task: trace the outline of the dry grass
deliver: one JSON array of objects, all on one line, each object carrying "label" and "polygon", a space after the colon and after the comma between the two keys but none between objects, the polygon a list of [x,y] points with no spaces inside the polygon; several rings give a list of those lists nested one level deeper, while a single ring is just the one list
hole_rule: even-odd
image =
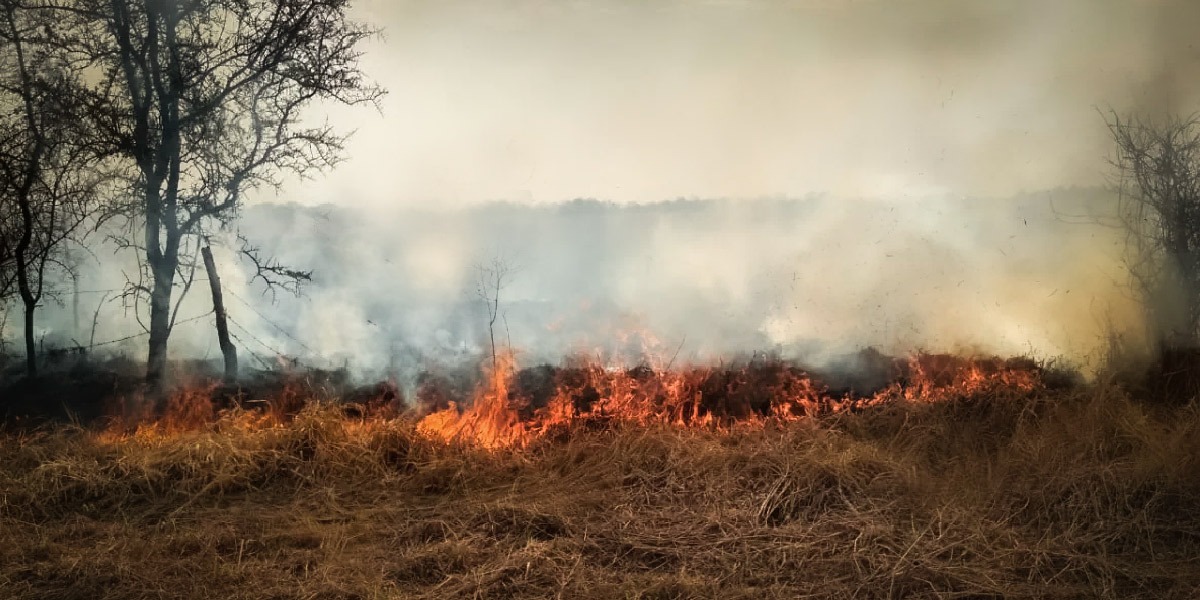
[{"label": "dry grass", "polygon": [[243,412],[228,413],[198,429],[143,428],[131,434],[62,427],[0,436],[0,597],[9,598],[1117,598],[1200,598],[1200,408],[1148,409],[1108,385],[1092,389],[887,405],[812,419],[766,421],[716,428],[618,424],[605,428],[573,427],[519,449],[490,452],[423,437],[408,418],[356,420],[329,406],[311,406],[286,423]]}]

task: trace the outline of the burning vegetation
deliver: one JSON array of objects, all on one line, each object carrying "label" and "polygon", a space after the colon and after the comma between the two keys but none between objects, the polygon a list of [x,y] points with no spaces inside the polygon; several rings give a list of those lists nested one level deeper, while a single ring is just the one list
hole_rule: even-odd
[{"label": "burning vegetation", "polygon": [[[569,362],[564,366],[515,370],[511,356],[497,364],[467,398],[450,399],[442,386],[428,380],[417,391],[418,412],[426,413],[417,428],[443,439],[473,442],[489,448],[526,444],[536,438],[566,431],[574,427],[604,427],[612,424],[728,427],[741,422],[788,421],[859,409],[895,401],[940,401],[990,395],[1030,394],[1043,390],[1048,381],[1046,370],[1028,359],[971,358],[921,353],[908,359],[894,359],[868,350],[859,356],[865,373],[832,375],[842,389],[833,389],[819,376],[800,366],[772,357],[755,358],[743,365],[673,368],[668,365],[658,368],[644,364],[629,368],[612,368],[584,359]],[[867,386],[855,390],[854,383]]]},{"label": "burning vegetation", "polygon": [[84,597],[545,598],[744,598],[816,596],[839,598],[1193,598],[1200,590],[1196,558],[1200,553],[1200,413],[1195,404],[1157,405],[1132,400],[1124,386],[1104,377],[1093,383],[1029,360],[925,354],[901,359],[866,352],[851,377],[761,356],[736,366],[608,368],[591,360],[520,369],[503,357],[474,381],[447,373],[425,373],[407,401],[393,384],[357,387],[331,373],[297,373],[240,387],[198,382],[174,392],[161,416],[135,415],[136,397],[106,405],[118,414],[85,426],[9,422],[0,450],[0,596],[19,598]]}]

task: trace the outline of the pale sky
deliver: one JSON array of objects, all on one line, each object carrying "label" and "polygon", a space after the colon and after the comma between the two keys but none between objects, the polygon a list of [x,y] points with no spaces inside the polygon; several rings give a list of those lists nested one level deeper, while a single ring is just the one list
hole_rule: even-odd
[{"label": "pale sky", "polygon": [[1191,43],[1200,21],[1200,2],[1088,0],[1005,1],[901,0],[558,1],[364,0],[355,5],[361,19],[384,28],[385,36],[366,47],[362,67],[390,92],[379,114],[371,109],[332,107],[327,115],[338,128],[358,131],[347,147],[347,160],[330,174],[285,189],[279,200],[373,206],[455,206],[497,199],[552,203],[578,197],[644,202],[683,197],[799,196],[818,191],[840,196],[1001,195],[1067,185],[1104,183],[1108,145],[1099,108],[1195,111],[1200,49]]}]

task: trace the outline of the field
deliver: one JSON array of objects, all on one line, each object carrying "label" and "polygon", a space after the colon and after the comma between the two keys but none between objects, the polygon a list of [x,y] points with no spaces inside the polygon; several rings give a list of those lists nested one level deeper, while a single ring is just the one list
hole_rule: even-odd
[{"label": "field", "polygon": [[[0,598],[49,598],[1190,598],[1200,597],[1200,406],[1143,402],[1115,382],[1055,383],[1044,372],[971,367],[942,380],[917,372],[857,403],[779,404],[744,414],[728,402],[738,387],[726,380],[722,412],[700,392],[711,377],[625,376],[590,381],[601,408],[582,409],[561,392],[541,406],[484,410],[510,380],[501,378],[474,391],[474,407],[427,406],[423,414],[377,406],[367,410],[333,402],[269,403],[266,411],[248,404],[214,412],[208,388],[184,390],[158,421],[10,427],[0,438]],[[614,401],[614,388],[639,383],[656,410],[633,410],[634,392]]]}]

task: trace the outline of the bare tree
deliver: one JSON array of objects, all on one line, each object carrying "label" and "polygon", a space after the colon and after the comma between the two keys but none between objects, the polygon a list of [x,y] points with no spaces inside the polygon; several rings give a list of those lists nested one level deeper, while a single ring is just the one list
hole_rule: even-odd
[{"label": "bare tree", "polygon": [[1134,289],[1142,299],[1155,337],[1169,347],[1197,347],[1200,340],[1200,115],[1154,119],[1136,116],[1122,116],[1112,111],[1105,120],[1116,146],[1112,163],[1116,169],[1119,195],[1118,220],[1127,235],[1127,264]]},{"label": "bare tree", "polygon": [[[102,145],[124,161],[130,200],[118,213],[129,221],[130,236],[123,241],[142,257],[142,272],[132,280],[132,291],[149,302],[147,381],[158,387],[164,382],[167,347],[173,321],[172,298],[194,271],[201,237],[210,230],[231,225],[247,192],[264,187],[278,187],[286,174],[304,176],[337,163],[344,139],[327,124],[312,125],[302,122],[302,111],[317,102],[375,103],[383,92],[365,80],[358,68],[359,44],[374,31],[347,18],[348,0],[41,0],[60,13],[63,44],[70,47],[78,67],[94,75],[86,121]],[[261,259],[256,265],[267,283],[298,273]]]},{"label": "bare tree", "polygon": [[476,265],[476,293],[483,304],[487,313],[489,339],[493,370],[498,367],[498,358],[496,346],[496,324],[501,315],[500,308],[500,294],[512,272],[512,268],[504,259],[497,257],[492,259],[490,263]]},{"label": "bare tree", "polygon": [[12,107],[0,116],[0,202],[0,227],[4,234],[0,249],[0,294],[14,287],[23,305],[27,375],[38,375],[34,337],[35,311],[46,294],[49,271],[57,270],[70,274],[74,264],[64,259],[68,243],[79,233],[84,222],[95,216],[97,189],[102,181],[99,156],[83,142],[77,119],[72,118],[81,85],[52,38],[45,33],[52,23],[50,11],[22,7],[15,0],[0,0],[0,42],[3,46],[3,73],[0,77],[0,106]]}]

